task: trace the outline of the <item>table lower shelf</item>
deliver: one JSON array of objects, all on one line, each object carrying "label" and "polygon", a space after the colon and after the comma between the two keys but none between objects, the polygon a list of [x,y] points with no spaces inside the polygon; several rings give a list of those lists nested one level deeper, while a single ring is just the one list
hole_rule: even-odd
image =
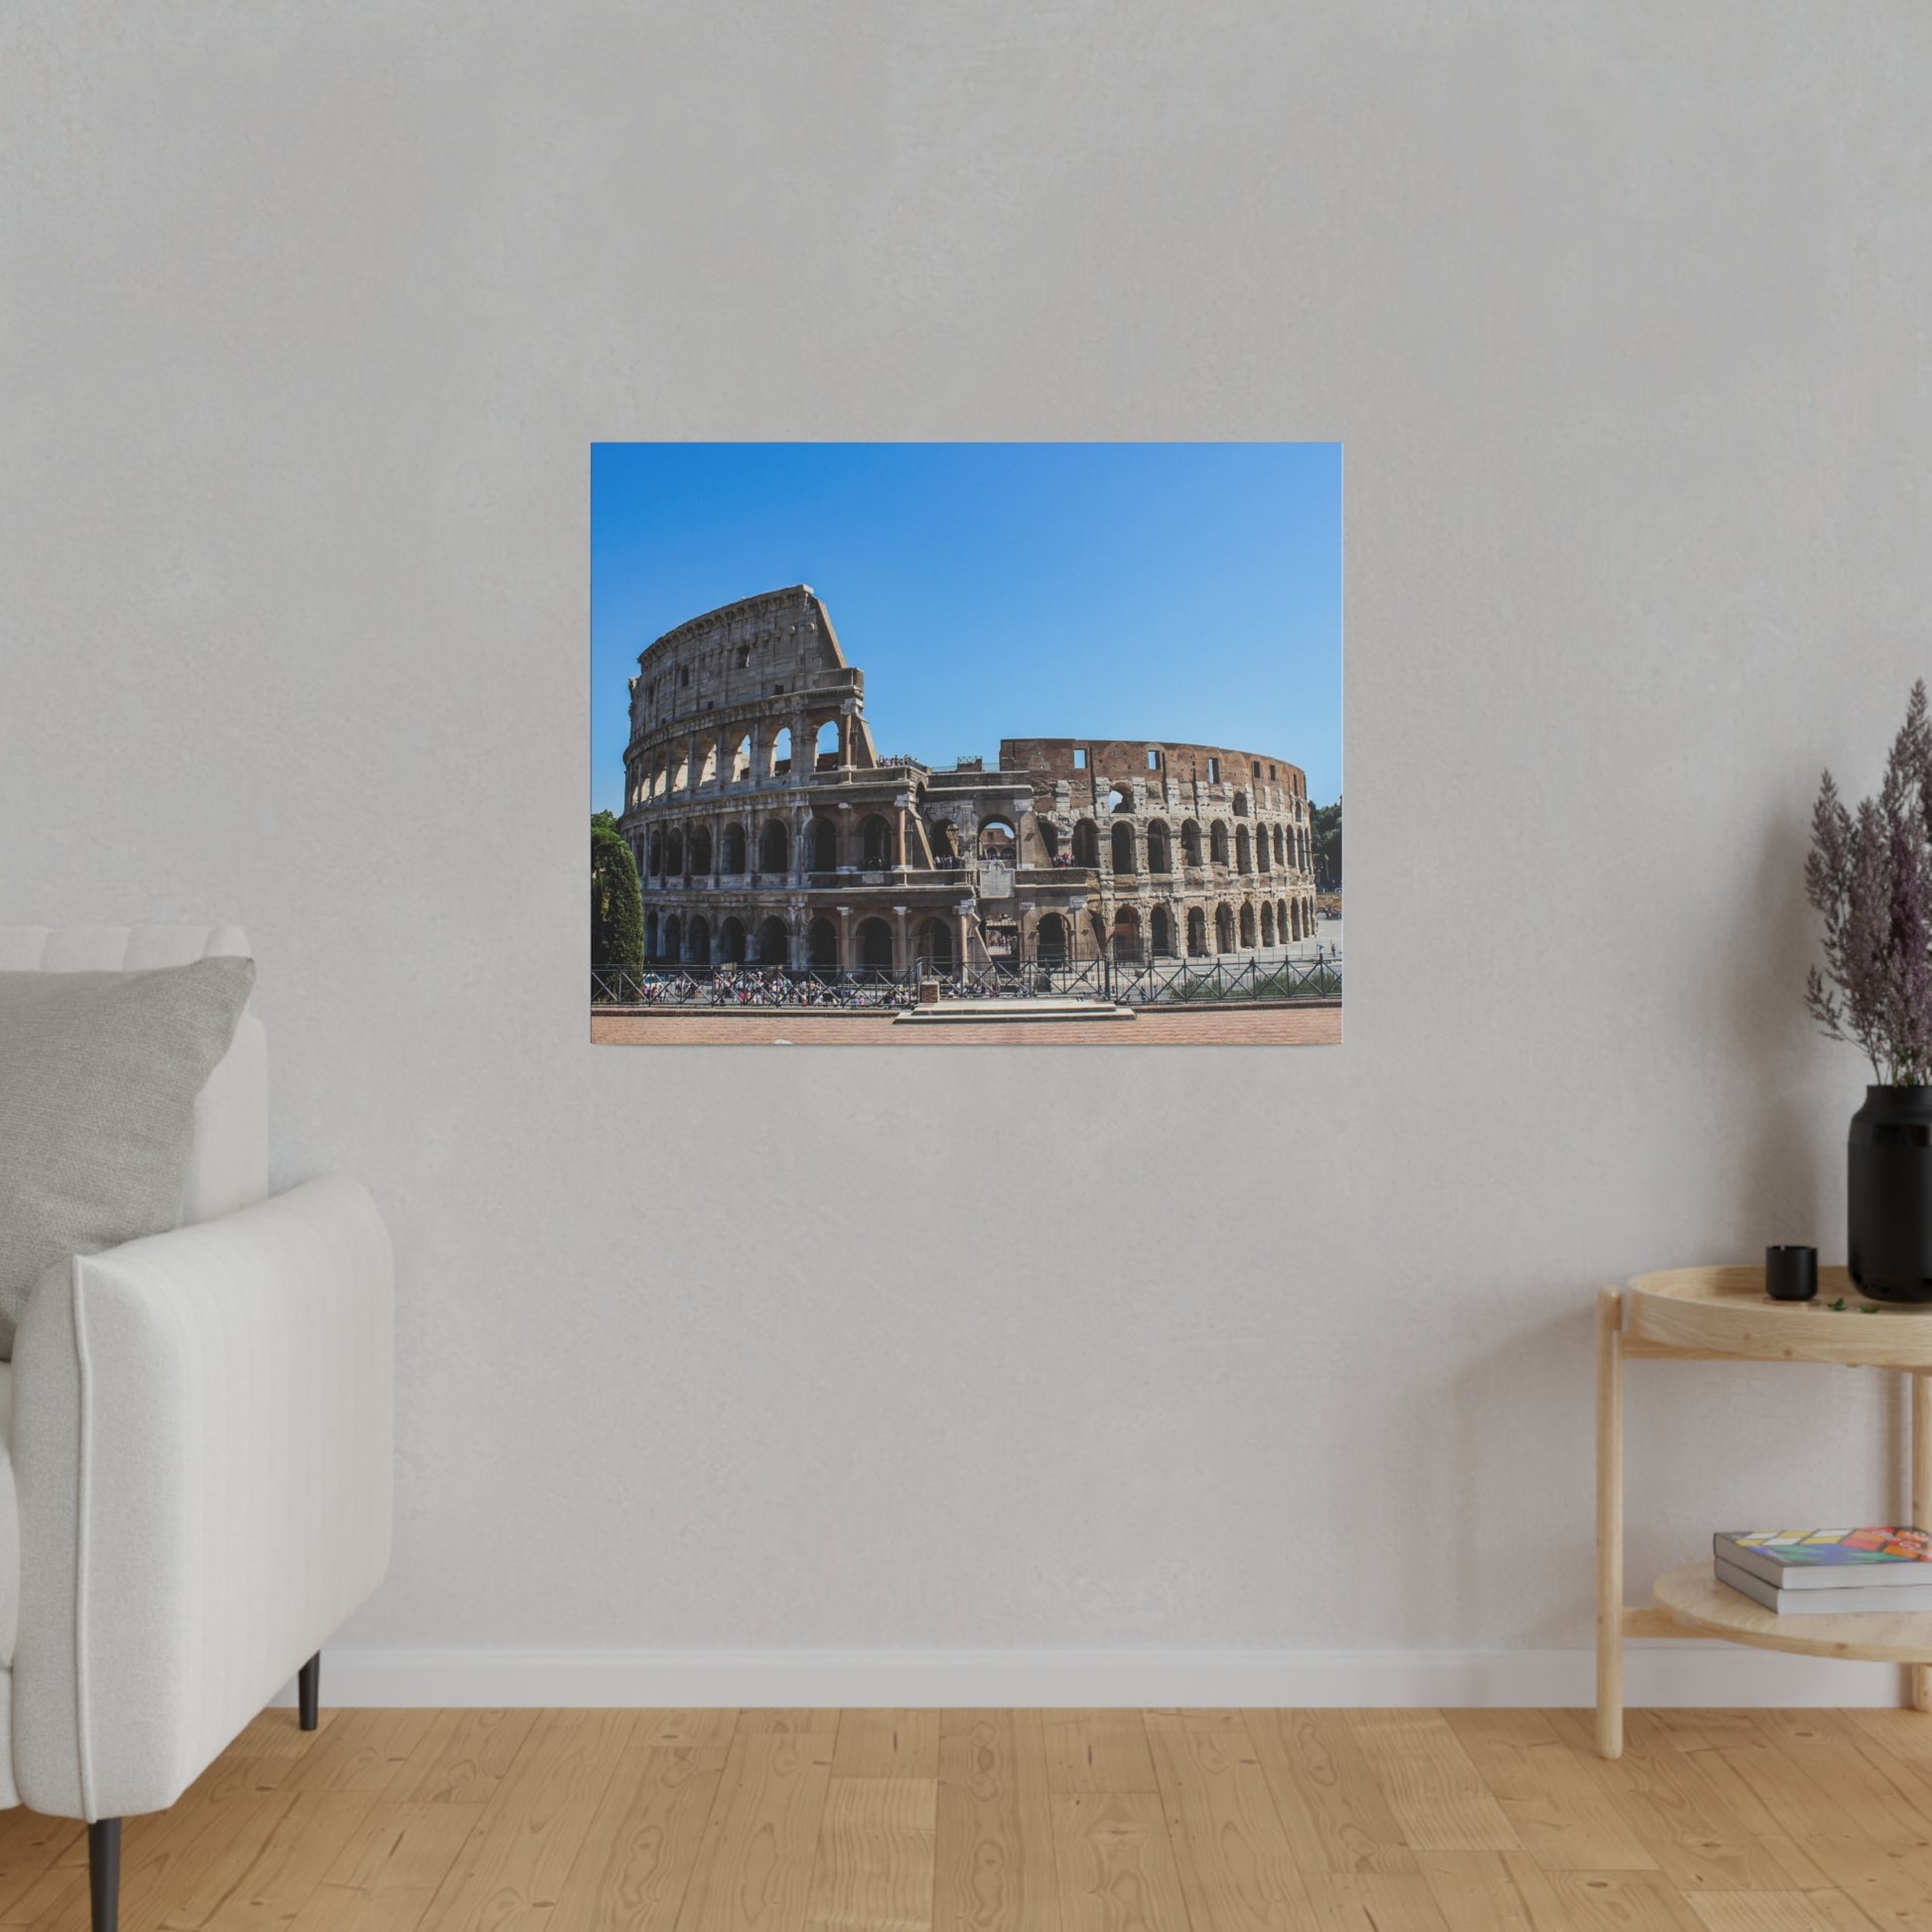
[{"label": "table lower shelf", "polygon": [[1710,1561],[1685,1566],[1659,1576],[1652,1590],[1657,1607],[1683,1632],[1787,1652],[1876,1662],[1932,1664],[1932,1612],[1780,1616],[1717,1581]]}]

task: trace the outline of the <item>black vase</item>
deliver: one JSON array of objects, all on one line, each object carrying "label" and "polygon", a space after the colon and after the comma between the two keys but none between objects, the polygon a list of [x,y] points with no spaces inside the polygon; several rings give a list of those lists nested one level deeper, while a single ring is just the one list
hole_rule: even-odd
[{"label": "black vase", "polygon": [[1849,1138],[1849,1273],[1863,1295],[1876,1302],[1932,1303],[1932,1086],[1867,1086],[1864,1105],[1852,1117]]}]

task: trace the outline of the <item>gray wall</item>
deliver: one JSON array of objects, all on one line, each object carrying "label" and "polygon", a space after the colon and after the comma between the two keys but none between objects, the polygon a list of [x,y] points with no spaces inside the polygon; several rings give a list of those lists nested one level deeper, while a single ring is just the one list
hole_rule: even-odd
[{"label": "gray wall", "polygon": [[[103,6],[49,0],[9,9],[0,74],[5,412],[0,916],[44,922],[222,917],[253,934],[274,1057],[277,1175],[359,1172],[392,1216],[402,1266],[400,1542],[392,1582],[354,1626],[365,1644],[1557,1645],[1587,1636],[1590,1290],[1634,1271],[1809,1238],[1842,1255],[1842,1142],[1862,1064],[1807,1034],[1800,859],[1819,767],[1866,789],[1927,650],[1932,12],[1911,2],[878,8]],[[1340,1050],[912,1053],[592,1049],[583,1011],[588,444],[595,438],[1339,438],[1346,443],[1351,995]],[[1897,1400],[1844,1372],[1652,1368],[1634,1394],[1632,1566],[1693,1556],[1713,1525],[1883,1511],[1897,1500]]]}]

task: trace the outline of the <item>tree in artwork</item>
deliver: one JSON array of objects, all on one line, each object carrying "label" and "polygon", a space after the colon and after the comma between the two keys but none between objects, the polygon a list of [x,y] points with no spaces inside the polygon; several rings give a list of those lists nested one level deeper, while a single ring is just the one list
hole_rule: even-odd
[{"label": "tree in artwork", "polygon": [[606,810],[593,815],[591,835],[591,929],[593,966],[624,968],[640,972],[643,962],[641,891],[633,853],[617,828],[615,817]]}]

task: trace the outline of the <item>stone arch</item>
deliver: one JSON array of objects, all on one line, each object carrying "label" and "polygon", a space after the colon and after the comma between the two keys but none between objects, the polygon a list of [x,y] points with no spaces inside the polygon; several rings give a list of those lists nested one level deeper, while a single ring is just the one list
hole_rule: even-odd
[{"label": "stone arch", "polygon": [[1248,874],[1253,871],[1253,857],[1251,837],[1249,828],[1245,823],[1237,826],[1236,839],[1236,869],[1239,873]]},{"label": "stone arch", "polygon": [[654,910],[647,913],[644,922],[644,951],[646,959],[654,959],[658,957],[659,938],[659,916]]},{"label": "stone arch", "polygon": [[870,917],[861,921],[855,935],[859,966],[871,969],[890,969],[896,964],[893,928],[884,918]]},{"label": "stone arch", "polygon": [[1143,949],[1141,919],[1137,908],[1127,904],[1117,905],[1112,932],[1112,955],[1116,961],[1127,963],[1140,963]]},{"label": "stone arch", "polygon": [[928,838],[935,863],[942,864],[956,863],[959,857],[959,848],[957,835],[951,821],[936,817],[927,821]]},{"label": "stone arch", "polygon": [[1059,855],[1060,839],[1058,829],[1049,819],[1035,815],[1035,823],[1045,861],[1050,865],[1056,863]]},{"label": "stone arch", "polygon": [[1275,943],[1275,914],[1272,901],[1263,901],[1260,918],[1261,940],[1263,947],[1273,947]]},{"label": "stone arch", "polygon": [[1246,818],[1250,816],[1250,792],[1244,788],[1239,788],[1234,791],[1232,806],[1233,814],[1238,818]]},{"label": "stone arch", "polygon": [[818,968],[836,968],[839,964],[837,931],[831,920],[821,916],[811,920],[807,928],[806,939],[808,964]]},{"label": "stone arch", "polygon": [[1186,948],[1189,956],[1205,956],[1208,951],[1206,922],[1204,912],[1201,907],[1192,907],[1186,913],[1186,925],[1187,933]]},{"label": "stone arch", "polygon": [[1113,814],[1127,813],[1133,810],[1131,795],[1124,789],[1117,785],[1110,788],[1107,804],[1108,811]]},{"label": "stone arch", "polygon": [[1229,853],[1228,828],[1224,821],[1214,821],[1210,829],[1210,856],[1213,864],[1224,867],[1228,865]]},{"label": "stone arch", "polygon": [[667,833],[665,851],[665,872],[668,877],[681,878],[686,872],[683,828],[673,825]]},{"label": "stone arch", "polygon": [[1092,819],[1083,818],[1075,823],[1072,838],[1072,863],[1076,866],[1097,871],[1099,864],[1099,844],[1097,827]]},{"label": "stone arch", "polygon": [[693,916],[689,925],[686,944],[687,955],[693,964],[709,964],[712,958],[709,922],[701,913]]},{"label": "stone arch", "polygon": [[1158,819],[1151,822],[1147,831],[1147,869],[1151,874],[1168,875],[1172,873],[1172,840],[1167,822]]},{"label": "stone arch", "polygon": [[1111,830],[1111,850],[1112,870],[1117,875],[1132,875],[1139,871],[1134,828],[1131,822],[1121,821],[1114,824]]},{"label": "stone arch", "polygon": [[712,873],[712,835],[708,825],[700,823],[692,827],[689,835],[687,856],[689,873],[697,877]]},{"label": "stone arch", "polygon": [[1287,856],[1285,829],[1279,825],[1274,828],[1273,835],[1274,854],[1277,866],[1285,870],[1288,863]]},{"label": "stone arch", "polygon": [[789,774],[792,766],[792,736],[789,728],[781,728],[772,739],[770,774],[776,776]]},{"label": "stone arch", "polygon": [[837,828],[829,818],[815,817],[807,826],[805,836],[805,870],[818,873],[835,871],[839,865]]},{"label": "stone arch", "polygon": [[679,745],[671,754],[669,763],[668,787],[671,792],[687,790],[691,767],[688,745]]},{"label": "stone arch", "polygon": [[933,915],[921,921],[914,934],[914,952],[917,960],[934,966],[949,967],[953,962],[954,942],[951,921]]},{"label": "stone arch", "polygon": [[699,742],[696,769],[691,788],[696,789],[712,785],[718,776],[719,747],[716,737],[707,735]]},{"label": "stone arch", "polygon": [[822,721],[817,725],[814,736],[814,769],[837,768],[840,761],[840,721],[836,715]]},{"label": "stone arch", "polygon": [[1229,904],[1222,902],[1217,906],[1215,914],[1215,950],[1220,953],[1234,951],[1236,926],[1233,911]]},{"label": "stone arch", "polygon": [[894,865],[894,825],[884,815],[871,814],[860,825],[861,865],[868,870],[886,869]]},{"label": "stone arch", "polygon": [[1257,941],[1255,907],[1251,901],[1243,901],[1239,913],[1239,942],[1242,950],[1254,951]]},{"label": "stone arch", "polygon": [[739,964],[745,962],[748,952],[748,943],[746,929],[741,919],[734,915],[726,917],[720,924],[718,936],[718,956],[721,963]]},{"label": "stone arch", "polygon": [[1266,875],[1271,869],[1271,842],[1269,830],[1266,826],[1257,827],[1255,852],[1257,869]]},{"label": "stone arch", "polygon": [[784,874],[789,868],[789,830],[781,819],[773,817],[766,820],[759,834],[759,869],[761,873]]},{"label": "stone arch", "polygon": [[1039,964],[1050,966],[1064,965],[1069,955],[1070,942],[1067,924],[1061,914],[1048,912],[1039,919],[1035,936],[1035,957]]},{"label": "stone arch", "polygon": [[1181,830],[1181,842],[1183,862],[1187,867],[1198,868],[1202,865],[1202,850],[1201,829],[1197,821],[1190,819],[1184,821]]},{"label": "stone arch", "polygon": [[1152,910],[1150,917],[1150,950],[1153,957],[1170,957],[1173,955],[1173,923],[1167,908],[1157,905]]},{"label": "stone arch", "polygon": [[788,933],[783,919],[774,914],[763,917],[757,929],[755,944],[755,958],[759,964],[784,965],[787,961]]},{"label": "stone arch", "polygon": [[1016,862],[1018,845],[1015,829],[1011,822],[995,815],[981,821],[978,831],[978,855],[983,862],[1012,865]]},{"label": "stone arch", "polygon": [[741,875],[747,872],[747,836],[745,827],[738,823],[733,823],[724,828],[720,871],[728,875]]},{"label": "stone arch", "polygon": [[664,849],[664,840],[661,828],[653,828],[649,833],[647,852],[647,876],[661,876],[663,871]]},{"label": "stone arch", "polygon": [[679,915],[673,911],[664,921],[662,937],[662,956],[669,961],[679,961],[682,957],[682,922]]}]

